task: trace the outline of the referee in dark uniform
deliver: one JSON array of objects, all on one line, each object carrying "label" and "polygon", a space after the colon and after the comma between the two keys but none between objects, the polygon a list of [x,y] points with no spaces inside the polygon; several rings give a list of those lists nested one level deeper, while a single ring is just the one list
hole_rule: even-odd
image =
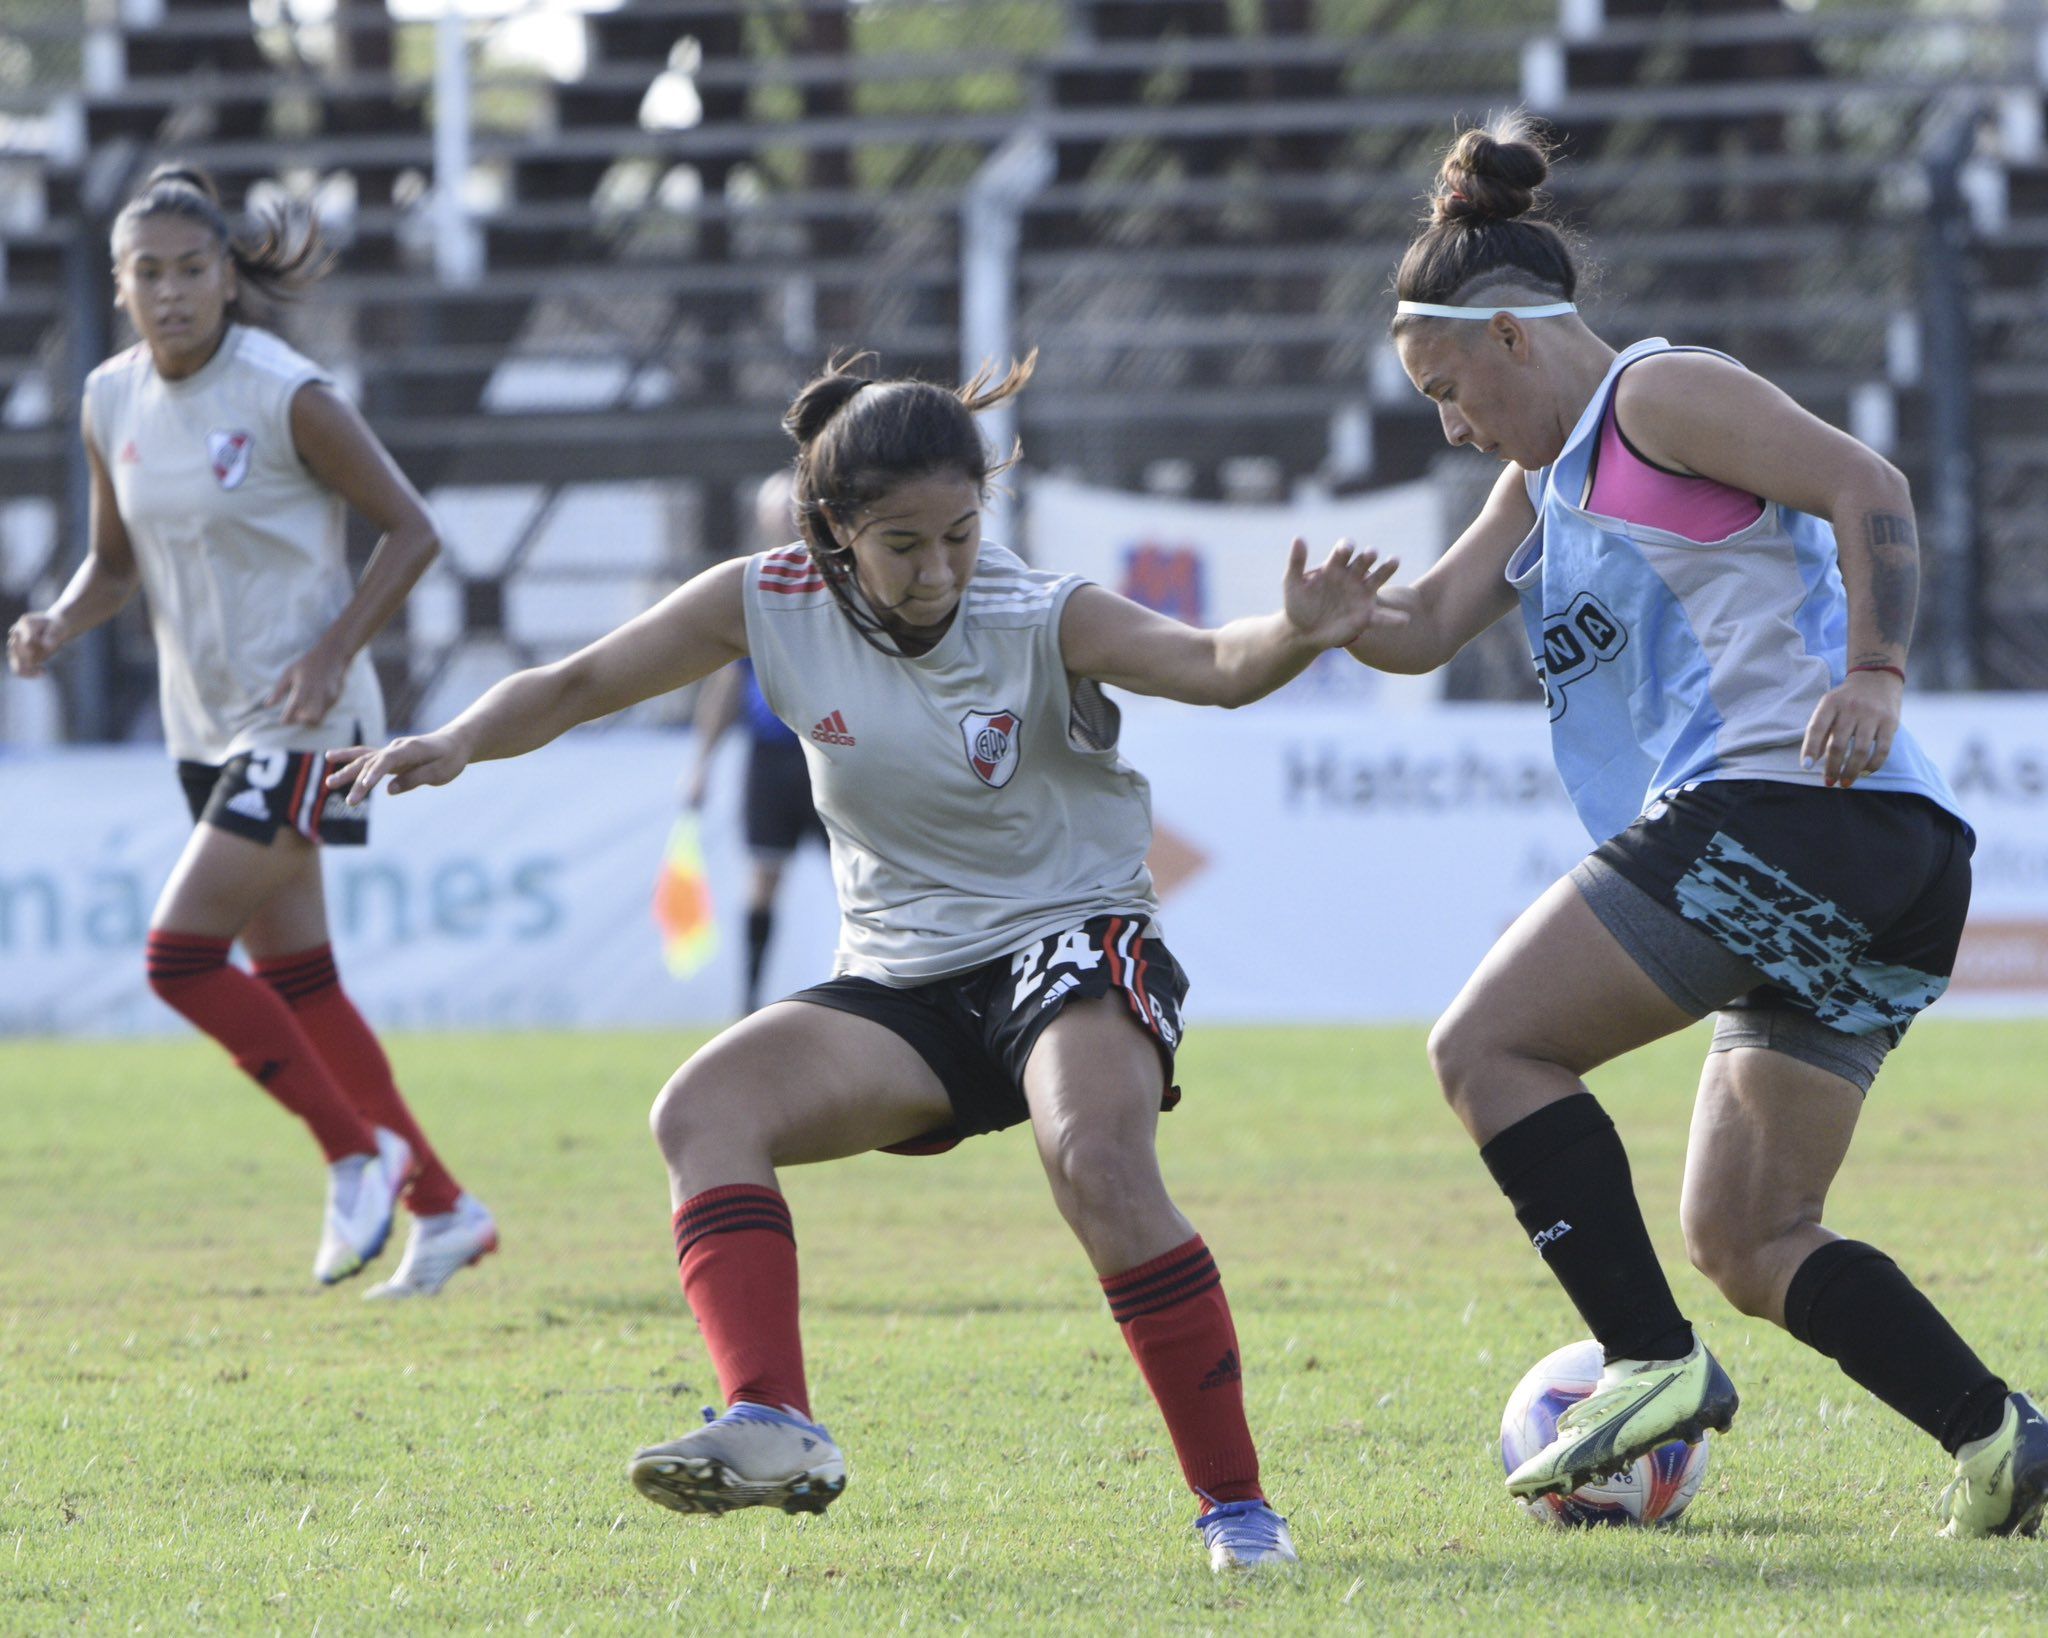
[{"label": "referee in dark uniform", "polygon": [[[750,1014],[758,1008],[760,980],[773,927],[774,904],[787,862],[807,836],[824,845],[826,836],[814,807],[802,744],[794,732],[776,717],[763,698],[749,661],[741,660],[702,683],[693,719],[697,740],[697,759],[686,788],[690,808],[700,809],[707,793],[711,763],[718,743],[737,722],[748,737],[744,806],[744,834],[752,865],[749,882],[743,1012]],[[796,539],[789,473],[779,472],[764,480],[756,501],[756,526],[761,545],[772,548]]]}]

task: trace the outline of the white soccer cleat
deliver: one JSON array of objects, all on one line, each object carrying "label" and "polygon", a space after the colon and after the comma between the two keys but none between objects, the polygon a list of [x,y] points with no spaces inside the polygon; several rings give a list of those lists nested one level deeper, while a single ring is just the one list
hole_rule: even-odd
[{"label": "white soccer cleat", "polygon": [[347,1157],[330,1165],[329,1188],[321,1243],[313,1267],[314,1279],[323,1284],[334,1284],[354,1274],[382,1251],[388,1237],[399,1198],[414,1169],[412,1151],[403,1136],[382,1127],[375,1129],[376,1155]]},{"label": "white soccer cleat", "polygon": [[705,1407],[706,1425],[666,1444],[641,1449],[629,1464],[628,1477],[647,1499],[679,1512],[716,1514],[751,1506],[776,1506],[787,1512],[822,1512],[846,1487],[845,1459],[825,1429],[792,1413],[741,1401],[720,1415]]},{"label": "white soccer cleat", "polygon": [[1209,1548],[1211,1567],[1214,1572],[1247,1572],[1300,1563],[1286,1521],[1261,1499],[1213,1505],[1196,1520],[1196,1527]]},{"label": "white soccer cleat", "polygon": [[365,1292],[365,1299],[400,1298],[435,1295],[453,1275],[499,1248],[499,1239],[494,1217],[481,1202],[464,1192],[450,1211],[416,1218],[409,1233],[403,1257],[390,1278]]}]

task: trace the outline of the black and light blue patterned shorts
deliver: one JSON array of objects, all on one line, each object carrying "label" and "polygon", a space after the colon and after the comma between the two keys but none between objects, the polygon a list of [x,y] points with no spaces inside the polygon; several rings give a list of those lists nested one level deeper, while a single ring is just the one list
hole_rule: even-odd
[{"label": "black and light blue patterned shorts", "polygon": [[1914,1017],[1943,993],[1952,974],[1970,900],[1973,834],[1959,818],[1920,795],[1752,780],[1714,780],[1674,793],[1593,853],[1587,865],[1609,868],[1752,970],[1763,982],[1732,998],[1711,1000],[1715,1010],[1771,1009],[1796,1011],[1843,1035],[1895,1041]]}]

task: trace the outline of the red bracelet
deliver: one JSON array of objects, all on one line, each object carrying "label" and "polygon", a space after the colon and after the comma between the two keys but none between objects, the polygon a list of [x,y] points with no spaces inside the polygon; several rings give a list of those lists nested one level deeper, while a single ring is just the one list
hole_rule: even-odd
[{"label": "red bracelet", "polygon": [[1903,669],[1897,666],[1886,664],[1862,664],[1849,667],[1849,672],[1886,672],[1898,678],[1903,685],[1907,679]]}]

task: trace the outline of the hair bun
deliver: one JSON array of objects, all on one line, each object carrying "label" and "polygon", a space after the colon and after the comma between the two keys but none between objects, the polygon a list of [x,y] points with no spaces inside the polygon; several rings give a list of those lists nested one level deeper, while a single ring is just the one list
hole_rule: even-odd
[{"label": "hair bun", "polygon": [[210,176],[205,172],[191,165],[179,163],[169,163],[154,167],[140,190],[143,194],[160,186],[182,186],[198,192],[217,208],[221,205],[218,189]]},{"label": "hair bun", "polygon": [[865,388],[875,384],[872,378],[852,372],[852,366],[875,357],[872,353],[863,352],[831,360],[825,371],[804,386],[782,419],[783,430],[800,446],[807,446],[840,411]]},{"label": "hair bun", "polygon": [[1550,146],[1519,116],[1462,132],[1440,167],[1431,203],[1432,221],[1472,226],[1512,220],[1528,213],[1550,170]]}]

